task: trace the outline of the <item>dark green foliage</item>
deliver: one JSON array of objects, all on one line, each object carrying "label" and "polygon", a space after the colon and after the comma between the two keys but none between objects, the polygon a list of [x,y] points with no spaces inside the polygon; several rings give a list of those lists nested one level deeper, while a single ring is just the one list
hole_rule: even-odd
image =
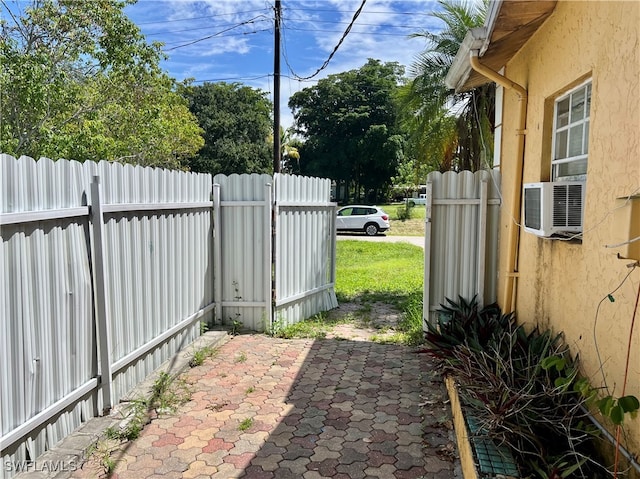
[{"label": "dark green foliage", "polygon": [[363,190],[369,201],[377,201],[383,190],[390,186],[390,180],[403,158],[403,137],[398,125],[395,95],[402,80],[403,68],[396,63],[384,63],[370,58],[361,68],[332,75],[318,81],[316,85],[297,92],[290,98],[289,105],[294,114],[296,133],[304,137],[305,143],[301,146],[299,167],[301,174],[328,177],[355,190],[355,197],[360,200]]},{"label": "dark green foliage", "polygon": [[400,220],[401,221],[405,221],[412,218],[412,215],[414,206],[408,202],[406,202],[396,210],[396,219]]},{"label": "dark green foliage", "polygon": [[480,425],[481,433],[492,438],[499,444],[508,445],[517,458],[525,477],[597,478],[603,469],[595,460],[593,445],[596,434],[582,407],[586,399],[581,390],[576,361],[572,359],[561,335],[535,329],[528,331],[521,325],[517,325],[512,314],[503,315],[496,304],[479,309],[475,298],[469,301],[459,297],[458,303],[450,300],[440,309],[437,324],[428,324],[426,352],[440,359],[442,367],[456,378],[461,399],[468,414],[472,415]]},{"label": "dark green foliage", "polygon": [[272,161],[272,147],[270,142],[272,105],[263,92],[237,83],[205,83],[200,86],[193,86],[186,89],[185,94],[189,101],[189,108],[196,117],[204,133],[205,145],[190,162],[190,167],[194,171],[214,174],[271,173],[273,168]]},{"label": "dark green foliage", "polygon": [[458,304],[447,298],[448,305],[442,305],[438,313],[438,318],[436,324],[427,323],[426,341],[429,346],[425,351],[441,359],[452,359],[455,349],[460,346],[467,346],[473,351],[481,351],[489,346],[491,341],[505,331],[511,331],[515,329],[515,320],[512,313],[503,315],[496,304],[489,305],[479,310],[475,296],[470,302],[459,296]]}]

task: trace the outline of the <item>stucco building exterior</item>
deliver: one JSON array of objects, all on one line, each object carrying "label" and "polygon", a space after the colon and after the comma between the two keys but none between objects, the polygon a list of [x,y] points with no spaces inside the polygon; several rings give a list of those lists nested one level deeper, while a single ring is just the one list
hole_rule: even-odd
[{"label": "stucco building exterior", "polygon": [[[597,387],[606,386],[613,396],[634,395],[640,399],[640,311],[636,311],[640,279],[640,134],[640,2],[632,1],[498,1],[491,3],[485,27],[469,32],[446,79],[449,86],[462,91],[493,80],[498,86],[496,110],[495,167],[501,169],[503,198],[501,214],[499,257],[499,301],[503,309],[515,311],[520,322],[564,332],[566,342],[580,359],[583,374]],[[533,183],[552,182],[561,186],[574,182],[584,185],[583,195],[570,200],[583,208],[578,227],[543,232],[535,228],[525,228],[526,215],[537,208],[554,216],[553,205],[535,204],[522,194]],[[637,458],[640,453],[640,418],[625,418],[624,447]]]}]

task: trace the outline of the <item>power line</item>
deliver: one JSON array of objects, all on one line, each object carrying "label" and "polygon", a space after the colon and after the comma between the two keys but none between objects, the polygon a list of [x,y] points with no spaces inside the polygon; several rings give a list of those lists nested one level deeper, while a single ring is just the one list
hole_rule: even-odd
[{"label": "power line", "polygon": [[[371,26],[383,28],[398,28],[409,29],[413,30],[416,29],[423,30],[425,25],[396,25],[380,23],[365,23],[359,22],[359,26]],[[327,23],[339,25],[340,24],[348,24],[348,22],[339,21],[325,20],[313,19],[315,20],[292,20],[301,23]]]},{"label": "power line", "polygon": [[291,67],[287,62],[287,64],[292,74],[296,79],[301,80],[308,80],[314,77],[327,67],[333,57],[351,30],[356,20],[365,6],[367,0],[362,0],[360,7],[356,11],[350,23],[347,27],[340,39],[336,45],[333,50],[325,61],[312,75],[305,77],[301,77],[295,73]]},{"label": "power line", "polygon": [[[431,16],[431,13],[410,12],[383,11],[369,11],[368,9],[367,14],[395,15],[409,15],[414,16],[416,15]],[[328,9],[322,9],[300,8],[295,8],[287,7],[286,10],[289,11],[301,11],[320,12],[343,13],[350,13],[347,11],[336,10]]]},{"label": "power line", "polygon": [[[351,34],[354,35],[362,34],[366,35],[387,36],[408,37],[411,35],[407,33],[389,33],[377,32],[373,33],[369,31],[352,31]],[[294,31],[312,32],[325,33],[340,33],[340,31],[329,30],[315,29],[308,29],[288,27],[289,30]]]},{"label": "power line", "polygon": [[221,35],[221,34],[241,26],[253,23],[259,18],[263,17],[262,14],[251,19],[237,24],[213,34],[176,46],[163,50],[165,52],[171,51],[180,48],[186,47],[205,40]]},{"label": "power line", "polygon": [[199,17],[191,17],[176,19],[160,21],[144,22],[136,22],[137,25],[141,25],[162,24],[178,22],[182,21],[186,21],[206,19],[224,16],[235,15],[239,15],[249,13],[262,12],[266,12],[270,9],[266,8],[257,9],[246,11],[223,13],[205,16]]},{"label": "power line", "polygon": [[[212,35],[216,38],[223,38],[241,36],[255,34],[264,32],[268,32],[272,30],[271,28],[267,28],[263,29],[260,29],[242,32],[224,34]],[[182,42],[167,42],[163,44],[165,46],[178,45],[177,49],[183,46]],[[202,41],[208,38],[201,38],[196,41]],[[168,49],[162,51],[168,51]]]},{"label": "power line", "polygon": [[[143,34],[147,37],[153,36],[166,35],[178,33],[189,32],[200,30],[210,30],[216,28],[220,28],[235,27],[240,25],[236,23],[232,23],[232,24],[212,25],[202,27],[182,29],[183,30],[160,31],[148,33]],[[260,21],[269,22],[271,21],[265,18]]]},{"label": "power line", "polygon": [[265,74],[261,75],[247,77],[230,77],[213,79],[199,80],[192,80],[193,83],[217,82],[226,81],[250,81],[265,78],[272,76],[271,74]]}]

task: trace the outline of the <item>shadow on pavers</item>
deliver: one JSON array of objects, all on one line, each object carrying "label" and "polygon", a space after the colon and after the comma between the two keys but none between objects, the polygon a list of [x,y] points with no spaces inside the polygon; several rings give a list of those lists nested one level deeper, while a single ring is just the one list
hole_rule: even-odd
[{"label": "shadow on pavers", "polygon": [[[153,386],[161,373],[167,373],[173,376],[177,376],[189,368],[189,364],[194,352],[202,348],[219,348],[229,337],[225,329],[224,331],[208,331],[166,361],[158,368],[120,400],[120,403],[113,408],[109,415],[105,416],[92,418],[60,442],[30,463],[33,467],[25,467],[25,471],[15,475],[14,479],[64,479],[72,477],[90,458],[87,453],[104,437],[104,433],[107,429],[121,427],[126,418],[126,412],[127,404],[132,400],[143,398],[149,398],[152,394]],[[119,447],[126,450],[128,443],[124,443]]]},{"label": "shadow on pavers", "polygon": [[450,479],[456,477],[456,453],[446,392],[441,378],[429,358],[405,346],[377,344],[372,342],[331,339],[317,340],[284,340],[261,335],[240,335],[220,346],[219,355],[186,373],[195,390],[190,401],[181,408],[177,417],[161,417],[154,420],[118,457],[114,476],[123,479],[161,476],[168,478],[284,478],[317,477],[362,478],[366,477]]}]

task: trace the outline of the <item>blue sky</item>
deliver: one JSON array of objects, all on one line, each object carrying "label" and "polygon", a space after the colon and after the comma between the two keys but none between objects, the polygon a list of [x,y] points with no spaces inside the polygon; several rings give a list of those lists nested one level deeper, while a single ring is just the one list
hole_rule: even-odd
[{"label": "blue sky", "polygon": [[[292,118],[287,102],[290,95],[331,74],[358,68],[371,58],[387,61],[397,61],[409,69],[416,55],[425,48],[424,38],[410,39],[408,35],[422,30],[437,31],[440,23],[428,14],[437,7],[433,0],[394,1],[390,0],[368,0],[350,32],[327,67],[310,81],[299,81],[294,76],[305,77],[312,74],[323,64],[342,36],[363,0],[282,0],[281,121],[284,127],[292,126]],[[274,0],[138,0],[137,4],[126,7],[125,12],[141,29],[149,41],[163,42],[165,51],[169,57],[162,67],[178,80],[193,78],[197,84],[220,81],[237,82],[267,91],[273,101],[273,20]]]}]

